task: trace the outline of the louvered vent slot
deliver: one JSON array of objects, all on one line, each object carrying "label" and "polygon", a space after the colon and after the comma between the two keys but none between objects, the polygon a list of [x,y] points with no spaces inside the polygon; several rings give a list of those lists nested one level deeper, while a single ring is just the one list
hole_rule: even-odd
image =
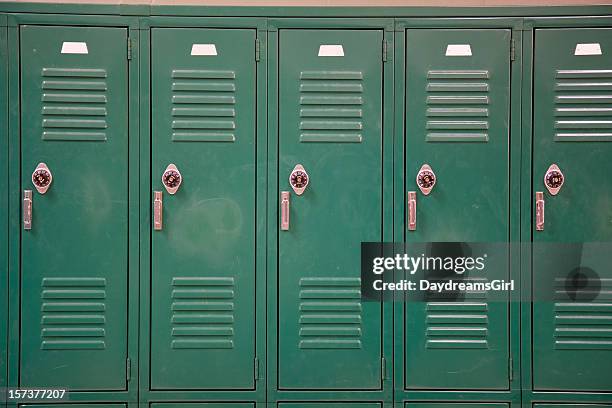
[{"label": "louvered vent slot", "polygon": [[358,349],[362,347],[361,340],[362,330],[361,325],[362,321],[361,288],[361,278],[331,278],[304,278],[300,279],[299,332],[300,341],[298,346],[303,349]]},{"label": "louvered vent slot", "polygon": [[363,76],[362,72],[356,71],[302,71],[300,75],[300,142],[313,143],[360,143],[362,139],[363,121],[363,88],[362,84]]},{"label": "louvered vent slot", "polygon": [[234,279],[229,277],[175,277],[173,281],[172,300],[172,349],[230,349],[234,347]]},{"label": "louvered vent slot", "polygon": [[[576,282],[577,290],[568,292],[565,278],[557,278],[555,284],[557,302],[554,304],[555,322],[554,341],[556,349],[569,350],[612,350],[612,279],[601,279],[601,290],[594,300],[588,301],[579,299],[588,299],[593,296],[592,289],[588,283],[581,284]],[[569,295],[575,300],[571,299]]]},{"label": "louvered vent slot", "polygon": [[612,141],[612,70],[558,70],[556,73],[555,94],[555,141],[568,142],[591,141]]},{"label": "louvered vent slot", "polygon": [[42,89],[42,139],[49,141],[104,141],[108,138],[106,132],[107,126],[107,85],[106,80],[107,74],[104,69],[54,68],[43,68],[41,85]]},{"label": "louvered vent slot", "polygon": [[426,142],[487,142],[489,125],[489,72],[485,70],[429,70],[427,77],[427,103]]},{"label": "louvered vent slot", "polygon": [[105,338],[106,334],[106,280],[102,278],[93,278],[60,277],[56,278],[42,278],[42,291],[41,350],[97,350],[106,348]]},{"label": "louvered vent slot", "polygon": [[[488,308],[487,295],[485,291],[472,291],[468,293],[454,293],[450,292],[443,295],[447,300],[441,299],[434,301],[426,302],[426,347],[438,349],[488,349]],[[488,282],[485,278],[468,277],[463,280],[467,282]],[[457,297],[452,302],[449,297]]]},{"label": "louvered vent slot", "polygon": [[176,142],[234,142],[236,125],[235,119],[236,115],[235,105],[236,97],[235,72],[218,70],[172,70],[172,140]]}]

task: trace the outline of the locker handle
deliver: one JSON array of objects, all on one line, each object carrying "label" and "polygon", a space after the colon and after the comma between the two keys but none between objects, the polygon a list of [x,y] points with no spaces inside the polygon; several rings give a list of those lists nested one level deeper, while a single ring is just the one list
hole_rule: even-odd
[{"label": "locker handle", "polygon": [[545,203],[544,196],[543,192],[536,192],[536,231],[543,231],[545,222]]},{"label": "locker handle", "polygon": [[281,230],[285,231],[289,230],[290,220],[290,193],[287,191],[282,191],[281,194]]},{"label": "locker handle", "polygon": [[24,190],[23,201],[23,226],[24,230],[31,230],[32,226],[32,190]]},{"label": "locker handle", "polygon": [[412,231],[416,230],[416,192],[414,191],[409,191],[408,194],[408,230]]},{"label": "locker handle", "polygon": [[154,230],[162,230],[163,200],[163,195],[162,191],[154,191]]}]

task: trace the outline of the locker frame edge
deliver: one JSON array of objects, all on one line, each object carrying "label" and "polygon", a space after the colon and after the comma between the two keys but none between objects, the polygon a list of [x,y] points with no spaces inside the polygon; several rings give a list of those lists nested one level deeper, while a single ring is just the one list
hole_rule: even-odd
[{"label": "locker frame edge", "polygon": [[[0,295],[5,301],[0,304],[0,318],[3,322],[0,326],[0,366],[0,387],[6,387],[7,371],[8,367],[7,360],[8,356],[7,352],[8,336],[8,298],[7,294],[8,286],[8,208],[9,201],[8,196],[8,181],[7,177],[3,177],[0,181],[0,189],[3,193],[0,197],[0,214],[5,214],[0,220],[0,230],[4,231],[0,241],[0,262],[3,266],[0,275]],[[0,128],[0,152],[4,152],[0,158],[1,171],[6,175],[8,171],[8,72],[8,64],[1,64],[0,71],[0,111],[2,112],[3,124]],[[0,15],[0,59],[7,60],[8,54],[8,46],[7,42],[8,32],[6,15]]]}]

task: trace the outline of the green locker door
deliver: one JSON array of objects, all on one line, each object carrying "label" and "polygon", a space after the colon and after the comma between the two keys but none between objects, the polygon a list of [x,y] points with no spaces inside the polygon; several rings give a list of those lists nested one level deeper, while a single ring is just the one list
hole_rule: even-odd
[{"label": "green locker door", "polygon": [[[532,267],[533,295],[533,387],[539,390],[609,391],[612,387],[612,378],[608,368],[612,366],[612,273],[609,254],[612,237],[612,186],[610,179],[612,167],[612,29],[548,29],[536,31],[535,37],[533,158],[533,248]],[[544,219],[539,231],[536,226],[536,197],[544,204]],[[555,196],[547,189],[558,188],[560,179],[553,177],[555,172],[563,176],[563,183]],[[549,169],[554,164],[558,169]]]},{"label": "green locker door", "polygon": [[[27,200],[23,203],[24,221],[21,236],[21,327],[20,386],[65,386],[73,390],[117,390],[126,388],[128,245],[128,86],[126,50],[127,30],[120,28],[22,26],[20,30],[21,48],[21,187],[25,199],[27,190],[32,192],[30,230],[26,224]],[[49,188],[43,195],[35,187],[43,189]],[[31,177],[37,168],[36,177]]]},{"label": "green locker door", "polygon": [[532,405],[535,408],[612,408],[612,405],[608,404],[567,404],[563,403],[557,404],[547,404],[537,403]]},{"label": "green locker door", "polygon": [[459,403],[455,402],[441,403],[417,402],[407,402],[404,404],[404,408],[508,408],[508,404],[504,403]]},{"label": "green locker door", "polygon": [[[151,353],[151,387],[157,389],[253,389],[254,383],[255,335],[255,186],[255,77],[255,29],[181,29],[159,28],[152,31],[152,189],[162,193],[163,209],[161,230],[153,230],[152,247]],[[171,195],[166,189],[162,175],[170,164],[174,164],[182,180],[176,192]]]},{"label": "green locker door", "polygon": [[[509,146],[510,47],[511,31],[502,29],[430,30],[406,30],[406,190],[416,195],[416,226],[410,227],[407,213],[405,230],[407,243],[444,242],[468,244],[461,247],[465,256],[488,256],[484,273],[473,272],[449,277],[457,280],[508,279],[508,255],[504,244],[509,238]],[[506,297],[493,298],[485,293],[471,293],[447,299],[426,298],[405,303],[404,347],[405,351],[405,387],[435,389],[504,389],[508,387],[508,303]],[[428,196],[421,192],[416,180],[423,165],[429,165],[437,182]]]},{"label": "green locker door", "polygon": [[[349,30],[281,30],[279,52],[279,189],[289,194],[288,208],[283,204],[289,218],[288,230],[279,229],[278,283],[279,287],[278,332],[279,388],[328,389],[375,389],[381,386],[381,349],[382,309],[380,303],[360,301],[360,243],[382,241],[382,124],[382,31]],[[309,183],[301,196],[290,187],[290,174],[299,163],[309,177]],[[294,179],[298,186],[305,182],[303,173]]]},{"label": "green locker door", "polygon": [[127,404],[106,404],[95,403],[91,404],[27,404],[21,405],[18,407],[29,408],[125,408]]},{"label": "green locker door", "polygon": [[290,403],[279,403],[278,406],[280,408],[341,408],[381,408],[382,404],[377,402],[368,402],[370,403],[362,402],[323,402],[325,403],[317,402],[308,403],[302,402],[296,403],[295,401]]},{"label": "green locker door", "polygon": [[255,404],[246,402],[242,403],[215,402],[208,402],[206,403],[153,403],[149,406],[152,408],[254,408]]}]

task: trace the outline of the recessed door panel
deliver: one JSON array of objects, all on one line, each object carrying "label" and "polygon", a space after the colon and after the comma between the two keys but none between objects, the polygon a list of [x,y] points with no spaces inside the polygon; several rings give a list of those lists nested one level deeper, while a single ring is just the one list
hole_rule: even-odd
[{"label": "recessed door panel", "polygon": [[612,171],[612,98],[610,94],[612,78],[612,29],[543,29],[536,31],[535,44],[533,131],[533,242],[532,272],[533,280],[533,386],[538,390],[608,391],[612,386],[612,378],[606,369],[612,365],[612,273],[610,269],[609,244],[612,239],[612,186],[609,175]]},{"label": "recessed door panel", "polygon": [[382,311],[380,303],[360,301],[360,245],[362,241],[376,242],[382,239],[381,215],[382,211],[382,32],[361,30],[280,30],[279,35],[279,193],[280,209],[278,286],[279,290],[278,330],[279,388],[308,389],[375,389],[381,387],[381,347]]},{"label": "recessed door panel", "polygon": [[171,29],[152,29],[152,185],[154,204],[154,228],[152,235],[151,372],[152,389],[252,389],[254,385],[255,335],[256,322],[255,303],[255,97],[255,31],[248,29]]},{"label": "recessed door panel", "polygon": [[73,390],[114,390],[126,388],[128,245],[128,87],[126,49],[127,31],[121,28],[22,26],[20,30],[21,46],[21,164],[24,224],[21,235],[21,331],[20,386],[63,386]]},{"label": "recessed door panel", "polygon": [[[508,257],[505,245],[509,237],[509,147],[510,31],[501,29],[483,30],[415,30],[406,30],[406,188],[407,192],[405,237],[408,243],[447,242],[465,256],[488,256],[485,270],[481,273],[473,272],[444,277],[467,281],[508,279]],[[407,301],[404,306],[405,389],[503,389],[508,387],[508,303],[506,298],[498,295],[493,300],[488,293],[470,293],[444,298],[432,296],[416,301]],[[430,245],[432,253],[439,247]]]}]

